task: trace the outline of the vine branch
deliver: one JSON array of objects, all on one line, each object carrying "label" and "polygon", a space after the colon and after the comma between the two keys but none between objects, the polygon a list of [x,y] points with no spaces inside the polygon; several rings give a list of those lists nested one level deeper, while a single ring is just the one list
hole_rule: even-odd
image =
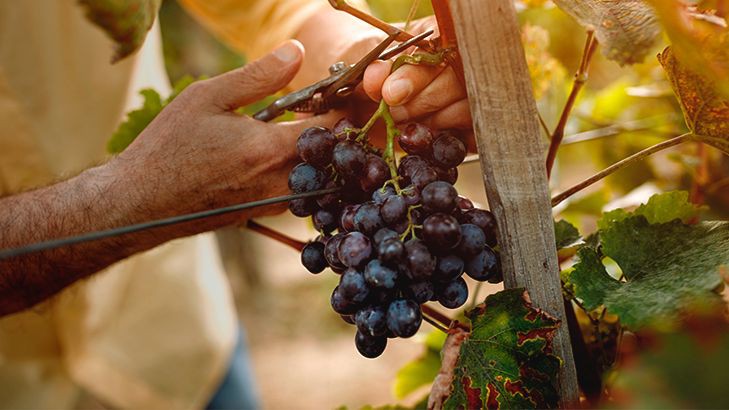
[{"label": "vine branch", "polygon": [[279,232],[268,227],[262,225],[252,220],[249,220],[246,225],[248,229],[261,234],[279,242],[292,248],[300,252],[301,252],[306,245],[306,243],[299,241]]}]

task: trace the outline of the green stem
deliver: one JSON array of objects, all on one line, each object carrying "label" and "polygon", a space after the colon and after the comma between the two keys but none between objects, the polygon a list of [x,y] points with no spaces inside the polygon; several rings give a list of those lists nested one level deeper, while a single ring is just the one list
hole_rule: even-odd
[{"label": "green stem", "polygon": [[397,167],[394,148],[394,142],[397,137],[399,137],[399,131],[396,126],[395,122],[389,110],[389,107],[383,99],[380,103],[378,110],[386,125],[387,142],[385,151],[382,158],[385,160],[389,167],[393,185],[397,193],[400,194],[401,190],[398,180]]}]

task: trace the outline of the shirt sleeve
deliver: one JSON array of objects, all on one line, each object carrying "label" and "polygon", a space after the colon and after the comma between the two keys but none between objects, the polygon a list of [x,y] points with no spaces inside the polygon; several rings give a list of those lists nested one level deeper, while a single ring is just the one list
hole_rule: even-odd
[{"label": "shirt sleeve", "polygon": [[[218,37],[235,50],[244,54],[251,60],[258,58],[271,50],[284,41],[294,37],[301,26],[310,16],[322,7],[331,7],[327,0],[179,0],[180,4],[192,15]],[[348,2],[355,7],[367,9],[366,0],[349,0]]]}]

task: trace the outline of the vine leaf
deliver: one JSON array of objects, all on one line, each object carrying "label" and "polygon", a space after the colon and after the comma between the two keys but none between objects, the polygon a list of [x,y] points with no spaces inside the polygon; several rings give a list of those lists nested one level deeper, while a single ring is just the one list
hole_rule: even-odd
[{"label": "vine leaf", "polygon": [[575,226],[568,222],[564,220],[559,221],[555,221],[554,225],[555,229],[555,235],[557,250],[559,250],[573,245],[582,238]]},{"label": "vine leaf", "polygon": [[425,344],[425,352],[419,357],[403,366],[397,373],[393,385],[393,391],[395,398],[400,399],[404,398],[418,389],[432,382],[438,373],[441,365],[440,351],[445,341],[445,334],[440,331],[434,330],[426,337]]},{"label": "vine leaf", "polygon": [[130,55],[140,48],[154,22],[162,0],[80,0],[80,4],[85,7],[87,18],[103,30],[116,44],[115,54],[111,62],[116,62]]},{"label": "vine leaf", "polygon": [[[578,250],[579,262],[565,276],[567,285],[588,310],[604,305],[610,313],[617,315],[625,326],[631,329],[637,329],[656,322],[674,320],[681,310],[697,301],[718,302],[721,298],[714,292],[722,283],[721,271],[729,264],[729,222],[705,222],[693,225],[686,224],[680,220],[686,216],[686,204],[675,194],[660,198],[632,213],[610,213],[601,222],[596,241],[589,241]],[[609,274],[603,262],[605,256],[612,258],[621,269],[624,281],[616,279]],[[676,209],[673,215],[658,204],[668,205],[672,195]],[[652,218],[656,223],[651,223],[648,217],[650,209],[667,211]]]},{"label": "vine leaf", "polygon": [[533,307],[525,289],[510,289],[488,296],[485,302],[467,314],[472,324],[472,333],[462,344],[451,387],[451,394],[444,404],[445,409],[466,408],[554,408],[559,404],[556,386],[561,360],[552,353],[552,341],[560,322],[546,313]]},{"label": "vine leaf", "polygon": [[594,30],[596,37],[603,47],[603,54],[608,58],[617,62],[621,65],[640,63],[656,43],[661,33],[661,29],[651,7],[642,0],[554,0],[557,6],[577,20],[584,27],[589,30]]},{"label": "vine leaf", "polygon": [[[715,82],[708,80],[690,69],[677,59],[671,47],[667,47],[658,57],[668,76],[682,109],[688,128],[698,139],[719,149],[729,154],[729,99],[723,98],[718,92]],[[729,48],[729,40],[726,47]]]},{"label": "vine leaf", "polygon": [[606,212],[598,222],[598,228],[603,229],[607,228],[612,224],[625,219],[631,216],[641,215],[645,217],[649,223],[653,224],[670,222],[677,219],[687,222],[698,216],[699,212],[706,208],[689,202],[689,195],[687,191],[671,191],[657,195],[651,196],[646,204],[642,204],[632,212],[628,212],[621,208]]}]

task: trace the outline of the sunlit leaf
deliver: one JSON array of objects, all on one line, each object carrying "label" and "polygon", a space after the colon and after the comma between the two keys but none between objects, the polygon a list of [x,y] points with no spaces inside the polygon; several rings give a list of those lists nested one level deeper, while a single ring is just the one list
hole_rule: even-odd
[{"label": "sunlit leaf", "polygon": [[549,34],[543,27],[527,24],[522,27],[521,35],[525,50],[525,55],[533,85],[535,97],[537,100],[541,99],[548,90],[560,83],[566,78],[564,68],[559,61],[552,56],[549,52]]},{"label": "sunlit leaf", "polygon": [[596,37],[603,47],[603,54],[608,58],[617,62],[622,65],[642,62],[657,41],[661,32],[660,27],[652,9],[643,0],[554,0],[557,6],[573,17],[584,27],[589,30],[594,30]]},{"label": "sunlit leaf", "polygon": [[623,209],[617,209],[604,213],[602,217],[598,222],[599,229],[606,229],[612,224],[632,216],[640,215],[645,216],[648,222],[653,224],[670,222],[677,219],[688,223],[690,219],[695,218],[704,207],[697,206],[689,202],[689,196],[687,191],[672,191],[656,195],[651,196],[646,204],[642,204],[633,211],[629,212]]}]

